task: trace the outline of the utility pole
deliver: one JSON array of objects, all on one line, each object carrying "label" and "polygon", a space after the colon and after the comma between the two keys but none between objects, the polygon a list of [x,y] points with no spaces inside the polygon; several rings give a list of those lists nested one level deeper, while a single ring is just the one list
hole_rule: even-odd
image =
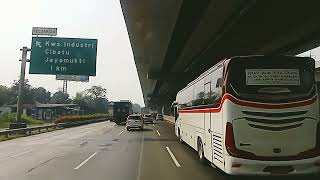
[{"label": "utility pole", "polygon": [[30,61],[27,60],[27,54],[31,49],[26,48],[28,47],[23,47],[23,48],[19,50],[22,51],[21,68],[19,84],[18,99],[17,106],[17,110],[16,123],[10,124],[10,129],[20,128],[26,126],[26,125],[21,122],[21,117],[23,106],[22,108],[23,104],[22,99],[21,95],[22,95],[25,78],[25,75],[26,63]]}]

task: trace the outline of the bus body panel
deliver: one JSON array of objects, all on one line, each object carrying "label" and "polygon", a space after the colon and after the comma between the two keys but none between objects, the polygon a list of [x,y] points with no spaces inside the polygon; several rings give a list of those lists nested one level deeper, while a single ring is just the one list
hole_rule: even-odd
[{"label": "bus body panel", "polygon": [[[229,155],[224,144],[224,155],[225,165],[224,170],[227,174],[238,175],[270,175],[270,172],[264,172],[264,169],[268,167],[287,166],[292,166],[294,170],[288,174],[304,174],[320,172],[320,166],[315,164],[320,163],[320,155],[312,158],[299,159],[298,154],[315,148],[316,144],[316,134],[317,126],[319,123],[319,102],[317,101],[309,105],[282,109],[266,109],[240,106],[228,100],[223,103],[224,115],[223,113],[225,124],[230,121],[233,125],[235,142],[237,149],[253,153],[257,156],[257,159],[247,159],[247,157],[234,157]],[[281,131],[271,131],[254,128],[248,125],[250,122],[244,120],[245,115],[241,112],[244,111],[272,113],[307,111],[303,116],[310,117],[304,120],[302,125],[298,127]],[[241,164],[241,167],[232,167],[233,163]],[[284,157],[289,157],[293,160],[280,160]],[[271,158],[274,160],[265,161],[263,158]],[[274,152],[275,149],[280,149],[281,151]],[[280,120],[277,118],[271,118],[274,120]],[[280,119],[288,119],[288,117]],[[224,134],[226,134],[225,130],[224,126]]]},{"label": "bus body panel", "polygon": [[[179,112],[175,126],[176,134],[184,141],[194,149],[198,151],[197,144],[199,139],[204,142],[204,157],[227,174],[258,175],[289,174],[300,174],[320,172],[320,139],[319,104],[314,84],[314,59],[302,58],[283,56],[276,57],[254,56],[238,57],[222,61],[201,75],[178,93],[176,102]],[[206,86],[210,84],[210,93],[207,93]],[[223,79],[221,79],[221,71],[223,67]],[[263,83],[265,76],[268,82]],[[215,97],[209,101],[207,97]],[[204,84],[202,90],[200,84]],[[221,103],[218,107],[217,101]],[[283,57],[284,61],[280,61]]]},{"label": "bus body panel", "polygon": [[212,150],[213,144],[212,131],[212,127],[211,127],[213,122],[212,121],[211,114],[210,112],[208,113],[204,113],[204,138],[201,140],[204,140],[204,145],[203,143],[204,150],[204,154],[205,158],[211,162],[213,161],[213,154]]},{"label": "bus body panel", "polygon": [[[228,100],[226,100],[222,105],[221,111],[211,113],[212,109],[208,109],[208,112],[204,113],[195,113],[190,112],[186,113],[179,113],[179,117],[176,125],[183,132],[182,139],[195,150],[197,150],[195,138],[191,138],[191,136],[203,138],[204,130],[194,126],[206,118],[201,118],[203,114],[206,116],[211,114],[212,140],[212,150],[209,146],[204,149],[207,151],[212,151],[213,159],[206,157],[209,161],[222,170],[229,174],[236,175],[257,175],[270,174],[269,172],[265,172],[262,170],[269,166],[291,166],[296,170],[291,174],[297,174],[314,173],[320,171],[320,167],[315,165],[315,163],[320,162],[320,157],[300,160],[274,161],[269,161],[255,160],[233,157],[229,155],[225,148],[225,127],[220,127],[228,122],[234,123],[239,120],[231,121],[236,117],[242,116],[241,112],[243,109],[247,110],[265,112],[275,112],[275,110],[267,110],[263,109],[239,106]],[[252,127],[237,127],[235,131],[235,139],[237,148],[250,152],[247,146],[242,147],[239,143],[250,144],[247,142],[240,142],[240,139],[245,136],[249,138],[254,136],[259,145],[263,145],[263,147],[251,149],[256,153],[260,150],[262,154],[256,154],[256,155],[277,157],[295,155],[303,151],[308,150],[314,147],[316,128],[317,122],[307,120],[304,125],[308,127],[308,131],[304,131],[306,127],[295,128],[292,133],[284,135],[278,134],[269,134],[265,132],[259,132],[255,134],[253,131],[243,131],[238,133],[236,130],[246,129],[247,130]],[[298,107],[278,110],[279,112],[287,111],[294,112],[307,109],[310,111],[305,115],[309,117],[314,117],[318,115],[318,111],[315,111],[319,108],[318,101],[304,108]],[[275,154],[277,153],[267,153],[263,154],[263,152],[274,152],[269,147],[280,147],[284,148],[284,153]],[[232,163],[241,163],[241,168],[235,168],[232,167]],[[298,140],[300,143],[288,143],[288,140]],[[294,136],[300,135],[305,134],[304,139],[302,139]],[[231,111],[235,113],[227,113]],[[241,122],[241,124],[249,124],[245,123]],[[289,145],[289,147],[285,147],[285,145]],[[222,152],[220,149],[221,146]]]},{"label": "bus body panel", "polygon": [[[228,100],[226,100],[223,107],[228,112],[233,112],[224,114],[226,122],[231,122],[233,126],[235,142],[237,148],[244,151],[253,153],[258,156],[293,156],[297,154],[311,149],[315,147],[316,139],[317,124],[319,124],[318,101],[306,106],[302,106],[282,109],[266,109],[251,107],[237,105]],[[266,114],[284,113],[304,111],[306,112],[305,114],[286,117],[264,117],[244,114],[243,111],[248,112],[262,112]],[[282,121],[286,123],[278,124]]]},{"label": "bus body panel", "polygon": [[[320,169],[320,166],[315,165],[315,161],[316,162],[320,163],[320,157],[316,157],[307,159],[288,161],[268,161],[254,160],[250,160],[239,158],[234,157],[229,155],[225,155],[225,166],[224,170],[227,174],[238,175],[293,175],[312,174],[319,173]],[[280,174],[282,173],[275,173],[265,172],[266,167],[284,167],[288,166],[288,165],[293,167],[294,171],[290,173]],[[236,163],[240,163],[241,167],[239,169],[231,166]]]},{"label": "bus body panel", "polygon": [[180,123],[179,127],[180,127],[181,139],[197,151],[197,139],[196,134],[201,134],[202,139],[203,138],[204,132],[204,114],[202,113],[190,114],[192,113],[183,113],[179,115],[181,120],[182,118],[183,120],[183,122],[179,121],[176,121]]},{"label": "bus body panel", "polygon": [[223,110],[221,109],[217,112],[212,112],[211,115],[211,120],[212,138],[212,144],[213,160],[212,162],[218,166],[218,167],[223,169],[224,161],[223,155],[224,153],[224,145],[223,128]]}]

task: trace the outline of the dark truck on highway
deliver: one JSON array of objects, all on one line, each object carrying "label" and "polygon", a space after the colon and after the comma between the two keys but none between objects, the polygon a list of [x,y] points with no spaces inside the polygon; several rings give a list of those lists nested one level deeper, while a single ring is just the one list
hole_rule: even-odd
[{"label": "dark truck on highway", "polygon": [[132,104],[130,101],[120,101],[118,102],[114,102],[113,117],[114,115],[113,119],[116,124],[122,124],[126,123],[126,121],[127,117],[133,113]]}]

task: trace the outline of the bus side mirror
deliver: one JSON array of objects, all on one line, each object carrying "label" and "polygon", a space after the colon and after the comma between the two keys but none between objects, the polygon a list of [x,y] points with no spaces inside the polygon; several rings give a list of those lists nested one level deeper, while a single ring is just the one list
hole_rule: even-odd
[{"label": "bus side mirror", "polygon": [[175,122],[177,120],[178,116],[178,102],[173,102],[171,106],[171,110],[174,112],[172,112],[175,118]]},{"label": "bus side mirror", "polygon": [[174,107],[174,112],[175,122],[177,120],[179,115],[178,112],[178,107],[176,107],[178,106]]}]

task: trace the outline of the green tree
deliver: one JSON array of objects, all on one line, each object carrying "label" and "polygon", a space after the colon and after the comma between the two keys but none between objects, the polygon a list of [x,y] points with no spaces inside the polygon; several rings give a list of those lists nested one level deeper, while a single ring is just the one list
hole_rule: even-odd
[{"label": "green tree", "polygon": [[73,98],[73,103],[78,104],[85,112],[86,113],[101,113],[106,112],[107,108],[108,101],[106,97],[106,89],[101,86],[92,86],[91,88],[86,90],[82,92],[77,93],[74,99]]},{"label": "green tree", "polygon": [[[23,84],[22,89],[21,99],[23,104],[33,104],[34,102],[33,98],[32,87],[29,83],[29,81],[30,80],[26,79]],[[9,96],[10,98],[9,103],[12,104],[16,104],[17,102],[18,95],[19,89],[19,80],[15,80],[11,88],[10,87],[10,92]]]},{"label": "green tree", "polygon": [[78,104],[85,114],[88,113],[95,112],[92,109],[91,110],[88,104],[90,102],[90,98],[88,98],[84,92],[78,92],[73,100],[74,105],[75,104]]},{"label": "green tree", "polygon": [[4,105],[5,104],[9,104],[10,98],[10,89],[5,86],[0,85],[0,106]]},{"label": "green tree", "polygon": [[91,88],[86,90],[87,96],[89,96],[93,98],[94,99],[102,98],[106,98],[106,90],[108,89],[106,89],[101,86],[92,86]]},{"label": "green tree", "polygon": [[88,105],[88,99],[83,92],[77,92],[75,98],[73,99],[73,103],[77,104],[82,107],[87,107]]},{"label": "green tree", "polygon": [[37,87],[39,88],[34,88],[31,90],[33,95],[34,101],[36,101],[42,103],[49,103],[50,101],[51,93],[44,88],[42,87]]},{"label": "green tree", "polygon": [[72,102],[70,98],[69,99],[69,94],[65,93],[61,91],[57,91],[59,92],[55,92],[52,96],[50,102],[54,104],[68,104]]}]

